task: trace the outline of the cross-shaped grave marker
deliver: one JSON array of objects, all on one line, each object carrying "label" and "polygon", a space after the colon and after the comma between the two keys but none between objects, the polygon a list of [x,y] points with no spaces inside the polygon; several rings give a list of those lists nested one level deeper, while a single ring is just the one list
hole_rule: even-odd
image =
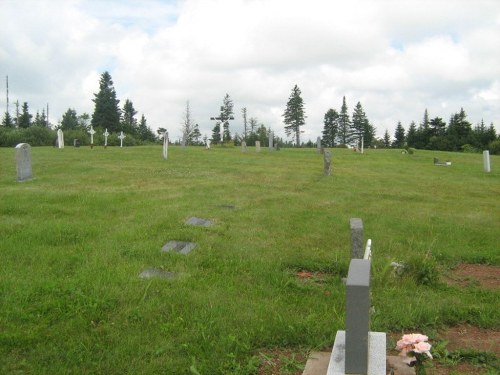
[{"label": "cross-shaped grave marker", "polygon": [[104,138],[104,147],[107,148],[107,144],[108,136],[110,135],[107,130],[107,129],[106,127],[104,134],[103,132]]},{"label": "cross-shaped grave marker", "polygon": [[122,130],[119,137],[118,137],[120,140],[120,147],[123,147],[123,141],[126,137],[123,133],[123,132]]},{"label": "cross-shaped grave marker", "polygon": [[91,148],[93,148],[93,136],[96,132],[93,128],[93,126],[90,126],[90,130],[88,131],[90,134],[91,140],[90,144],[91,142]]}]

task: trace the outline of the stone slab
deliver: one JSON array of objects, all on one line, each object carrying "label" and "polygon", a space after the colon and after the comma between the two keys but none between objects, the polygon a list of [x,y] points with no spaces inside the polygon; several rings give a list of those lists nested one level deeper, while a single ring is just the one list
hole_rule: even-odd
[{"label": "stone slab", "polygon": [[213,222],[207,219],[199,218],[195,217],[191,217],[185,222],[187,225],[200,226],[208,227],[214,224],[213,223]]},{"label": "stone slab", "polygon": [[164,252],[174,251],[179,253],[182,254],[187,254],[193,250],[196,246],[196,243],[179,241],[169,241],[162,247],[161,251]]},{"label": "stone slab", "polygon": [[408,366],[407,364],[403,362],[403,357],[399,356],[387,356],[387,371],[389,374],[400,375],[415,375],[415,368],[413,367]]},{"label": "stone slab", "polygon": [[148,268],[144,270],[139,274],[139,278],[148,279],[152,278],[156,278],[171,279],[176,277],[177,275],[176,273],[162,270],[163,269],[152,268]]},{"label": "stone slab", "polygon": [[[369,337],[368,370],[367,375],[386,375],[386,334],[382,332],[369,332]],[[345,331],[337,331],[335,341],[331,355],[327,373],[327,375],[347,375],[345,372]]]},{"label": "stone slab", "polygon": [[331,352],[311,352],[306,363],[304,370],[302,375],[325,375],[327,371],[329,362],[331,356]]}]

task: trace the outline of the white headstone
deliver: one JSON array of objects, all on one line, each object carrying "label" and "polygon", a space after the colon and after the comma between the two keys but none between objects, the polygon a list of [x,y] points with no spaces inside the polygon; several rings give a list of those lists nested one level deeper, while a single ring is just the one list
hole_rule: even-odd
[{"label": "white headstone", "polygon": [[260,152],[260,141],[257,141],[255,142],[256,152]]},{"label": "white headstone", "polygon": [[490,163],[490,159],[489,150],[485,150],[484,152],[483,150],[483,157],[484,171],[488,173],[491,171]]},{"label": "white headstone", "polygon": [[16,161],[17,181],[19,182],[27,180],[32,179],[32,173],[31,152],[31,148],[29,144],[25,143],[20,143],[15,147],[16,151]]},{"label": "white headstone", "polygon": [[207,138],[206,145],[206,149],[210,149],[211,141],[208,139]]},{"label": "white headstone", "polygon": [[222,146],[223,143],[223,139],[224,127],[222,121],[220,124],[220,140]]},{"label": "white headstone", "polygon": [[91,126],[89,131],[88,131],[90,135],[91,139],[91,149],[93,146],[93,136],[96,132],[93,128],[93,126]]},{"label": "white headstone", "polygon": [[273,140],[274,142],[274,134],[271,130],[269,133],[269,151],[273,151],[274,149]]},{"label": "white headstone", "polygon": [[123,147],[123,141],[126,137],[123,133],[123,132],[122,130],[119,137],[118,137],[120,140],[120,147]]},{"label": "white headstone", "polygon": [[167,160],[168,154],[168,133],[166,130],[163,135],[163,159],[166,160]]},{"label": "white headstone", "polygon": [[247,150],[247,146],[245,141],[242,141],[241,146],[241,148],[242,152],[246,152]]},{"label": "white headstone", "polygon": [[57,130],[58,142],[58,148],[60,149],[64,148],[64,135],[62,130],[60,129]]},{"label": "white headstone", "polygon": [[107,148],[107,144],[108,136],[110,135],[107,130],[107,129],[106,127],[104,134],[103,132],[104,138],[104,144],[105,148]]}]

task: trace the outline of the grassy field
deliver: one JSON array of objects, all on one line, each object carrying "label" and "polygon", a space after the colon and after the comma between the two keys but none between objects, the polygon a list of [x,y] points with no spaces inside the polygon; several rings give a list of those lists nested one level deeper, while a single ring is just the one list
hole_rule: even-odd
[{"label": "grassy field", "polygon": [[[500,264],[500,157],[492,156],[492,173],[483,173],[482,155],[420,151],[408,156],[397,150],[369,150],[363,155],[344,149],[333,150],[333,176],[324,177],[322,157],[313,149],[285,149],[275,152],[221,148],[211,149],[169,147],[169,160],[161,159],[161,146],[119,148],[32,148],[34,180],[16,183],[14,149],[0,148],[0,374],[252,374],[259,365],[260,351],[271,348],[292,348],[305,351],[332,345],[337,329],[343,329],[345,289],[341,279],[346,275],[350,256],[349,218],[363,218],[366,237],[373,240],[372,304],[376,307],[371,322],[372,331],[419,331],[428,333],[440,327],[466,322],[481,327],[500,328],[499,290],[450,287],[440,278],[461,262]],[[168,240],[193,241],[198,247],[188,255],[159,252]],[[148,266],[179,273],[175,279],[141,279],[137,275]],[[215,224],[207,229],[183,224],[191,216],[214,220]],[[394,261],[407,263],[405,275],[395,277],[389,264]],[[296,276],[298,271],[317,272],[318,278],[305,281]],[[433,166],[433,156],[453,163],[448,167]]]}]

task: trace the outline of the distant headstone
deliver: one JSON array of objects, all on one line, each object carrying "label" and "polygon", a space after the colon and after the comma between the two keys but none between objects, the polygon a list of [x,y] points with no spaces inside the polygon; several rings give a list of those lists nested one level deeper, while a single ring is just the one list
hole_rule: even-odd
[{"label": "distant headstone", "polygon": [[58,142],[58,148],[60,149],[64,148],[64,135],[62,130],[60,129],[57,130]]},{"label": "distant headstone", "polygon": [[483,157],[484,171],[488,173],[491,172],[490,163],[490,157],[489,150],[485,150],[484,152],[483,150]]},{"label": "distant headstone", "polygon": [[205,219],[194,217],[190,217],[186,222],[187,225],[200,226],[208,227],[214,224],[213,223],[213,222],[207,219]]},{"label": "distant headstone", "polygon": [[90,143],[92,149],[93,147],[93,136],[96,132],[93,128],[93,126],[90,126],[90,128],[88,132],[89,132],[91,138],[91,142]]},{"label": "distant headstone", "polygon": [[206,141],[206,149],[210,149],[210,146],[211,142],[208,138]]},{"label": "distant headstone", "polygon": [[161,250],[163,252],[168,252],[172,251],[180,253],[185,255],[192,251],[196,246],[196,244],[191,242],[175,241],[170,241],[164,245]]},{"label": "distant headstone", "polygon": [[167,160],[168,156],[168,133],[166,130],[163,135],[163,148],[162,155],[164,160]]},{"label": "distant headstone", "polygon": [[78,139],[74,139],[73,143],[74,147],[79,148],[81,145],[81,141]]},{"label": "distant headstone", "polygon": [[329,150],[325,150],[323,155],[324,161],[324,176],[330,176],[331,174],[331,162],[332,158],[331,153]]},{"label": "distant headstone", "polygon": [[120,147],[123,147],[123,141],[126,137],[127,136],[123,134],[123,131],[121,131],[120,136],[117,137],[120,139]]},{"label": "distant headstone", "polygon": [[107,146],[108,136],[110,135],[107,130],[107,129],[106,127],[104,134],[103,132],[104,138],[104,147],[106,150]]},{"label": "distant headstone", "polygon": [[317,149],[317,153],[319,154],[323,153],[322,152],[321,137],[317,137],[317,144],[316,142]]},{"label": "distant headstone", "polygon": [[257,141],[255,142],[256,152],[260,152],[261,149],[260,145],[260,141]]},{"label": "distant headstone", "polygon": [[363,223],[361,219],[357,218],[350,218],[351,244],[351,259],[363,259],[364,255],[363,244],[364,240],[363,231]]},{"label": "distant headstone", "polygon": [[242,141],[241,146],[241,148],[242,152],[246,152],[247,150],[247,146],[245,141]]},{"label": "distant headstone", "polygon": [[139,278],[149,279],[152,278],[158,278],[169,279],[174,278],[178,275],[176,273],[162,270],[163,269],[153,268],[148,268],[144,270],[139,274]]},{"label": "distant headstone", "polygon": [[26,143],[20,143],[15,147],[16,151],[16,161],[17,181],[20,182],[28,180],[33,178],[32,175],[31,149],[30,145]]},{"label": "distant headstone", "polygon": [[274,133],[270,131],[269,134],[269,151],[274,151]]}]

